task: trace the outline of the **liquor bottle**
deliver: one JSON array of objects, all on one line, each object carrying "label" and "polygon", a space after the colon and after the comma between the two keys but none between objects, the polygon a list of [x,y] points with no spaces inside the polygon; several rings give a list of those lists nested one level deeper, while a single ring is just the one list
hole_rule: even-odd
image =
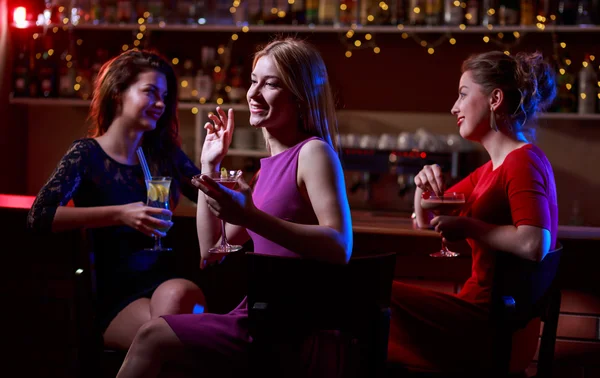
[{"label": "liquor bottle", "polygon": [[318,23],[319,1],[320,0],[305,0],[306,7],[305,9],[305,13],[306,23],[309,24],[316,24]]},{"label": "liquor bottle", "polygon": [[538,0],[538,4],[536,8],[537,10],[538,21],[543,23],[547,25],[556,24],[556,15],[558,10],[557,7],[557,3],[551,0]]},{"label": "liquor bottle", "polygon": [[517,25],[519,21],[519,0],[501,0],[499,7],[499,21],[500,25]]},{"label": "liquor bottle", "polygon": [[74,97],[76,93],[75,90],[76,79],[77,75],[73,60],[67,49],[61,56],[61,61],[58,90],[60,97],[64,97],[69,98]]},{"label": "liquor bottle", "polygon": [[577,18],[577,6],[578,8],[577,0],[562,0],[558,2],[558,24],[565,25],[575,25]]},{"label": "liquor bottle", "polygon": [[87,100],[91,98],[94,88],[94,84],[91,77],[91,68],[89,58],[85,57],[82,64],[77,68],[77,84],[80,85],[75,87],[78,97],[84,100]]},{"label": "liquor bottle", "polygon": [[117,0],[117,18],[118,22],[123,23],[131,23],[135,19],[134,8],[131,1],[127,0]]},{"label": "liquor bottle", "polygon": [[480,8],[479,7],[479,1],[477,0],[468,0],[467,3],[466,13],[465,16],[467,24],[473,26],[478,25],[480,20],[479,13]]},{"label": "liquor bottle", "polygon": [[361,0],[359,3],[360,10],[359,11],[359,20],[360,24],[365,25],[374,25],[378,24],[378,20],[376,20],[375,16],[378,12],[379,2],[376,0]]},{"label": "liquor bottle", "polygon": [[290,7],[291,16],[292,24],[297,25],[302,25],[306,23],[306,19],[305,10],[306,12],[305,4],[305,0],[292,0],[293,2]]},{"label": "liquor bottle", "polygon": [[195,83],[194,70],[193,63],[191,59],[184,60],[183,69],[179,78],[179,99],[182,101],[191,101],[193,98],[193,93],[191,92],[197,91],[195,87]]},{"label": "liquor bottle", "polygon": [[358,11],[357,0],[340,0],[339,21],[341,25],[347,25],[358,24]]},{"label": "liquor bottle", "polygon": [[593,25],[592,18],[593,13],[592,9],[592,5],[590,0],[580,0],[578,3],[576,20],[576,24],[581,25]]},{"label": "liquor bottle", "polygon": [[460,6],[460,1],[454,0],[444,0],[444,23],[447,25],[451,25],[456,26],[462,24],[464,21],[464,9]]},{"label": "liquor bottle", "polygon": [[38,77],[39,82],[38,95],[40,97],[57,97],[58,94],[57,89],[57,74],[56,55],[53,49],[52,40],[49,36],[45,36],[43,43],[44,48],[43,50],[41,59],[39,60]]},{"label": "liquor bottle", "polygon": [[392,25],[403,24],[407,22],[406,13],[407,9],[406,8],[406,0],[392,0],[392,10],[391,21]]},{"label": "liquor bottle", "polygon": [[570,113],[575,112],[577,108],[576,87],[575,78],[571,71],[570,67],[567,63],[570,59],[566,53],[556,58],[555,67],[557,71],[556,81],[557,87],[557,95],[551,110],[562,113]]},{"label": "liquor bottle", "polygon": [[212,64],[214,61],[216,53],[214,47],[207,46],[203,46],[201,50],[201,68],[197,72],[195,78],[195,87],[197,91],[197,96],[201,103],[204,103],[211,100],[214,89],[214,84],[212,74],[214,68]]},{"label": "liquor bottle", "polygon": [[242,103],[245,98],[246,90],[243,84],[243,59],[240,58],[237,64],[232,65],[230,72],[229,78],[231,89],[229,93],[229,97],[232,103]]},{"label": "liquor bottle", "polygon": [[520,0],[520,25],[533,25],[535,21],[534,9],[535,7],[534,0]]},{"label": "liquor bottle", "polygon": [[409,5],[407,10],[409,22],[412,25],[423,25],[425,22],[425,0],[409,0]]},{"label": "liquor bottle", "polygon": [[442,0],[426,0],[425,5],[425,23],[430,26],[434,26],[441,25],[442,21],[443,13],[442,11],[443,7]]},{"label": "liquor bottle", "polygon": [[118,20],[117,15],[117,11],[118,7],[117,4],[117,0],[105,0],[103,1],[104,9],[104,21],[107,23],[116,23]]},{"label": "liquor bottle", "polygon": [[482,9],[482,26],[494,25],[498,24],[499,5],[497,0],[483,0]]},{"label": "liquor bottle", "polygon": [[19,49],[14,62],[13,75],[13,93],[14,97],[29,97],[29,77],[31,76],[29,68],[30,61],[29,57],[29,53],[28,49],[27,44],[22,44]]},{"label": "liquor bottle", "polygon": [[263,12],[262,7],[262,0],[247,0],[247,8],[248,20],[250,24],[255,24],[260,25],[265,24],[262,17]]},{"label": "liquor bottle", "polygon": [[180,0],[177,4],[177,23],[191,25],[196,24],[197,20],[197,1],[193,0]]},{"label": "liquor bottle", "polygon": [[588,53],[586,55],[581,68],[578,74],[578,91],[579,95],[578,102],[578,114],[592,114],[596,112],[596,106],[598,90],[598,78]]}]

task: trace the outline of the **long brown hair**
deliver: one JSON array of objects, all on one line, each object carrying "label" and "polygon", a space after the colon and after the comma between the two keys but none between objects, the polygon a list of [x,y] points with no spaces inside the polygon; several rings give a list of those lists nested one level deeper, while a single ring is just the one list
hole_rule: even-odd
[{"label": "long brown hair", "polygon": [[325,65],[317,49],[305,41],[294,38],[288,37],[272,41],[254,55],[253,68],[261,57],[268,56],[272,57],[278,71],[284,84],[292,93],[298,102],[301,127],[306,134],[317,136],[323,139],[335,150],[339,152],[339,140],[337,120],[334,100]]},{"label": "long brown hair", "polygon": [[550,106],[556,94],[555,72],[539,52],[531,53],[519,53],[514,56],[510,56],[498,51],[493,51],[471,56],[462,64],[462,73],[469,71],[472,75],[474,82],[482,86],[484,92],[487,96],[495,89],[501,89],[504,95],[505,107],[500,110],[501,116],[507,119],[513,132],[522,132],[532,138],[534,137],[534,127],[537,114]]},{"label": "long brown hair", "polygon": [[174,154],[180,145],[179,126],[177,107],[177,80],[173,69],[166,59],[154,51],[138,50],[129,50],[107,61],[101,68],[95,81],[89,116],[90,126],[88,132],[88,137],[97,137],[105,134],[116,116],[117,110],[121,103],[123,94],[138,78],[138,74],[149,71],[156,71],[165,75],[167,83],[167,94],[164,100],[165,106],[164,112],[158,121],[155,129],[144,133],[142,145],[148,159],[153,174],[170,174],[171,164]]}]

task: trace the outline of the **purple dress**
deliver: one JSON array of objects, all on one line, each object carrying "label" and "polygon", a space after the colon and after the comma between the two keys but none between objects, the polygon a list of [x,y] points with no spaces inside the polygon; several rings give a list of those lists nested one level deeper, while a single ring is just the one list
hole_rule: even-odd
[{"label": "purple dress", "polygon": [[[246,372],[248,364],[248,348],[251,342],[248,329],[247,299],[245,298],[236,308],[227,314],[188,314],[163,316],[180,340],[196,357],[196,363],[203,373],[220,377],[237,375]],[[261,167],[260,174],[253,192],[253,200],[257,208],[269,214],[291,222],[306,224],[319,224],[310,204],[302,197],[297,184],[298,157],[301,149],[307,142],[319,138],[311,137],[283,152],[274,156],[261,159]],[[334,332],[319,332],[319,334],[308,337],[303,346],[281,346],[282,358],[289,359],[291,368],[295,371],[301,366],[308,369],[308,374],[312,376],[337,376],[346,358],[348,340],[342,340],[342,336]],[[257,253],[281,256],[298,256],[297,254],[258,235],[249,231]]]}]

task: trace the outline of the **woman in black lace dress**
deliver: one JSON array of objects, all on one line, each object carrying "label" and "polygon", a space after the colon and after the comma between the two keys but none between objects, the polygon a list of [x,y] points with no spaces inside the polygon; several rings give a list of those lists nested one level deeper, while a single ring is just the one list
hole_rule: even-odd
[{"label": "woman in black lace dress", "polygon": [[[172,67],[161,56],[145,51],[128,51],[114,58],[103,66],[96,81],[90,114],[91,127],[89,137],[74,142],[36,198],[28,217],[28,227],[37,231],[55,232],[84,227],[88,229],[94,247],[97,285],[97,326],[103,334],[105,346],[127,350],[140,326],[150,320],[166,314],[191,313],[196,305],[204,306],[204,296],[198,286],[190,281],[176,277],[165,262],[169,260],[169,252],[148,252],[143,249],[153,245],[152,235],[165,236],[158,228],[171,226],[171,222],[157,219],[153,215],[171,212],[146,206],[146,188],[142,169],[135,150],[142,145],[153,176],[172,176],[170,200],[173,208],[177,205],[180,193],[197,202],[198,190],[190,183],[191,177],[201,172],[179,148],[177,105],[177,81]],[[65,206],[72,200],[75,206]]]}]

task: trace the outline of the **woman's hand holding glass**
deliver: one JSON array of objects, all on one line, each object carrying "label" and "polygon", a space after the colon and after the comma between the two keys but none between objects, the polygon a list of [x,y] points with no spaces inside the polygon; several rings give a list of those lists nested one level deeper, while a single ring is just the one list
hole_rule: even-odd
[{"label": "woman's hand holding glass", "polygon": [[136,202],[122,205],[119,217],[121,223],[141,232],[150,237],[157,236],[162,237],[166,237],[166,232],[159,231],[162,229],[168,229],[173,225],[172,221],[159,219],[157,216],[163,216],[166,218],[170,218],[172,214],[171,210],[151,207],[142,202]]},{"label": "woman's hand holding glass", "polygon": [[193,178],[192,183],[206,195],[206,201],[209,208],[212,213],[219,218],[228,223],[245,227],[249,224],[256,209],[252,199],[252,190],[240,174],[237,180],[237,190],[233,190],[219,184],[209,175],[201,174]]}]

